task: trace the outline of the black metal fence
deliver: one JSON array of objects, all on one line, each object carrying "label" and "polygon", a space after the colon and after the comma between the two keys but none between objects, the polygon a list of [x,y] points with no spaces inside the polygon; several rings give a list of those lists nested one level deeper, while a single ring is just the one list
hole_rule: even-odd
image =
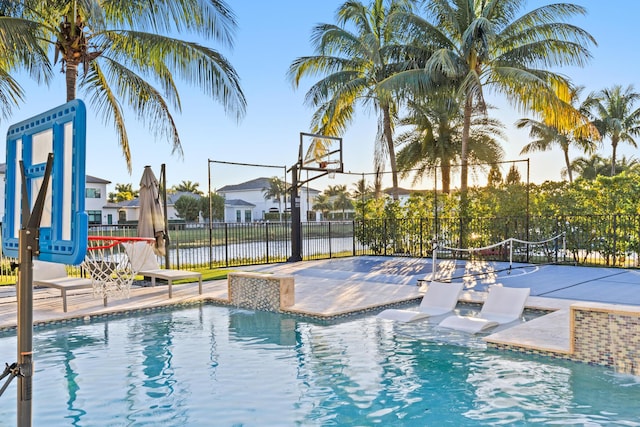
[{"label": "black metal fence", "polygon": [[[307,260],[360,255],[373,255],[427,257],[432,256],[435,235],[439,246],[438,258],[481,258],[489,260],[508,260],[541,263],[550,262],[635,268],[640,266],[638,255],[640,251],[640,215],[601,215],[589,216],[475,218],[444,217],[411,219],[386,219],[320,222],[306,222],[302,224],[303,258]],[[246,224],[232,223],[215,224],[210,229],[207,224],[170,224],[169,266],[173,268],[210,268],[284,262],[291,256],[290,222],[263,222]],[[136,236],[136,225],[90,227],[89,235]],[[458,251],[454,248],[483,248],[510,238],[531,242],[544,241],[554,236],[563,236],[544,244],[516,243],[516,247],[509,249],[501,246],[469,252]],[[12,259],[2,258],[0,264],[4,279],[15,274],[10,267]]]}]

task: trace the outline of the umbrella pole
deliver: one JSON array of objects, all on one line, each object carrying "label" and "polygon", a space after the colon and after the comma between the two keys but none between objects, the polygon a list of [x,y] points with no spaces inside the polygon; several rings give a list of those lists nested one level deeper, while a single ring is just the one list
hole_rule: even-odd
[{"label": "umbrella pole", "polygon": [[169,253],[169,248],[170,240],[168,237],[169,230],[168,227],[167,204],[166,175],[166,167],[164,163],[161,166],[160,177],[163,201],[164,219],[164,226],[166,237],[164,240],[165,248],[165,268],[170,268],[169,261],[170,260]]}]

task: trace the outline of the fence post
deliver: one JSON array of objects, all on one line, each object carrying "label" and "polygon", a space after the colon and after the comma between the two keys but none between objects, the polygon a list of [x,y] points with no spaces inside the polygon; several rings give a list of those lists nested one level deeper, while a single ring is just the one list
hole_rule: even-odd
[{"label": "fence post", "polygon": [[225,237],[225,266],[229,268],[229,248],[228,229],[228,223],[225,223],[224,233]]},{"label": "fence post", "polygon": [[355,232],[356,224],[355,219],[351,221],[352,225],[352,256],[356,256],[356,239]]},{"label": "fence post", "polygon": [[265,227],[265,231],[266,251],[266,262],[269,263],[269,231],[268,229],[269,223],[267,222],[264,223]]}]

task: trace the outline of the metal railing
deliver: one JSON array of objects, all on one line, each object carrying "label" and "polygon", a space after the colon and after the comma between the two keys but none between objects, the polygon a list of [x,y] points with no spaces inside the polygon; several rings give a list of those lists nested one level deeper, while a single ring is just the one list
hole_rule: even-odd
[{"label": "metal railing", "polygon": [[[517,261],[570,263],[576,265],[593,265],[635,268],[640,267],[640,215],[570,215],[553,217],[540,217],[470,218],[446,217],[414,219],[385,219],[319,222],[305,222],[302,227],[303,245],[303,256],[306,260],[361,255],[431,257],[435,235],[443,246],[455,248],[479,248],[511,238],[530,241],[540,241],[564,232],[566,251],[556,243],[540,247],[525,245],[516,249]],[[285,262],[291,255],[290,222],[259,222],[253,223],[216,223],[210,228],[205,224],[170,224],[169,268],[211,268]],[[90,226],[89,235],[136,236],[136,225]],[[15,283],[15,272],[11,270],[10,263],[17,260],[0,257],[0,270],[3,280]],[[504,250],[472,254],[476,257],[480,256],[493,260],[506,260]],[[465,256],[455,250],[438,254],[439,258]]]}]

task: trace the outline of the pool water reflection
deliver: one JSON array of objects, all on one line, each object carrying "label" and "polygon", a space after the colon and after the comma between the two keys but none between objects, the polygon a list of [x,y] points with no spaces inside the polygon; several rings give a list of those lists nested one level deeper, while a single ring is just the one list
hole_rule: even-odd
[{"label": "pool water reflection", "polygon": [[[35,362],[33,414],[34,425],[72,425],[83,426],[120,425],[206,426],[265,425],[440,425],[463,426],[490,425],[546,425],[551,424],[640,426],[640,383],[637,378],[617,375],[607,370],[574,363],[486,350],[476,339],[461,345],[448,342],[444,333],[425,321],[403,326],[367,316],[330,324],[268,313],[205,305],[196,307],[36,331],[34,335]],[[7,425],[15,425],[15,384],[0,399],[0,419]],[[5,335],[0,338],[0,352],[8,362],[15,358],[15,336]]]}]

